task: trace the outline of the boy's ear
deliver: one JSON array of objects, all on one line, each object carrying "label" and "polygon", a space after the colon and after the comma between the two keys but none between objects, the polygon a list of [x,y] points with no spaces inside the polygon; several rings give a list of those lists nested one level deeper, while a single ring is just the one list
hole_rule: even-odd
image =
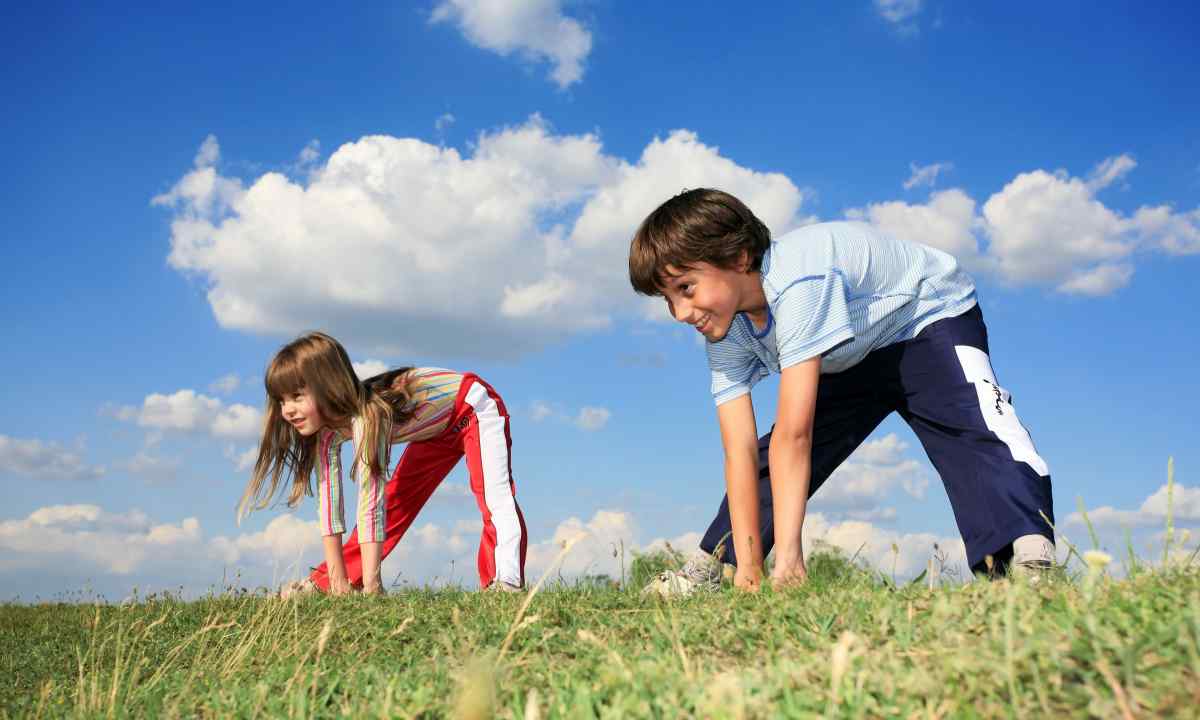
[{"label": "boy's ear", "polygon": [[736,269],[741,273],[748,273],[751,265],[750,256],[748,250],[742,249],[739,254],[736,266]]}]

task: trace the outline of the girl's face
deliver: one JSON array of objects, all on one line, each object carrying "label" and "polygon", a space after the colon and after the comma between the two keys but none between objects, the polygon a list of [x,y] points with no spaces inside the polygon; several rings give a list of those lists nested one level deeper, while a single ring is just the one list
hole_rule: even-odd
[{"label": "girl's face", "polygon": [[321,429],[327,423],[318,408],[314,398],[304,387],[294,392],[285,394],[280,401],[281,414],[285,420],[292,424],[302,436],[309,436]]}]

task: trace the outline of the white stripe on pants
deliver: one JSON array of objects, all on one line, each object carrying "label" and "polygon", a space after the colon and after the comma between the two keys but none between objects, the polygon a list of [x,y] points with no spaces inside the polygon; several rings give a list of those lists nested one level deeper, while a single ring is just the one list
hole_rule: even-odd
[{"label": "white stripe on pants", "polygon": [[483,478],[484,501],[496,533],[496,544],[494,555],[497,579],[515,586],[521,586],[521,564],[520,560],[522,529],[511,485],[508,442],[505,429],[506,419],[500,414],[497,404],[489,395],[484,385],[472,381],[464,399],[474,410],[478,422],[479,446]]}]

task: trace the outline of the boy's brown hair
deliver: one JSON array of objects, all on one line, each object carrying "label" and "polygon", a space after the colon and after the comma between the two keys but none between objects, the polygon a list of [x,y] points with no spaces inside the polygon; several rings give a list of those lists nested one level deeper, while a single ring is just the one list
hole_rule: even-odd
[{"label": "boy's brown hair", "polygon": [[760,271],[762,259],[770,243],[770,231],[738,198],[720,190],[701,188],[683,192],[664,202],[644,220],[632,239],[629,257],[629,269],[631,284],[638,293],[650,296],[661,295],[668,273],[668,266],[680,272],[701,262],[727,269],[737,267],[744,251],[751,262],[747,271]]}]

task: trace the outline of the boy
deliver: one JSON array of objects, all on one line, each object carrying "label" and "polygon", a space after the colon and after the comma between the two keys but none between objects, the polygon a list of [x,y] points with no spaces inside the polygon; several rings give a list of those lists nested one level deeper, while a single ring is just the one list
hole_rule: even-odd
[{"label": "boy", "polygon": [[[629,261],[631,284],[640,294],[664,296],[673,317],[704,334],[725,458],[726,497],[696,552],[681,571],[663,574],[646,589],[670,596],[719,587],[721,561],[736,565],[735,586],[754,591],[761,583],[763,560],[774,544],[773,585],[801,582],[806,576],[801,533],[807,500],[887,415],[896,410],[914,430],[945,484],[972,569],[980,570],[991,555],[1003,572],[1010,561],[1022,567],[1048,567],[1054,559],[1053,535],[1038,511],[1053,520],[1050,474],[991,369],[986,331],[971,280],[948,253],[890,237],[864,224],[839,222],[805,226],[772,242],[768,230],[739,199],[719,190],[696,189],[669,199],[645,219],[632,240]],[[780,373],[778,415],[771,431],[759,439],[749,390],[771,371]]]}]

